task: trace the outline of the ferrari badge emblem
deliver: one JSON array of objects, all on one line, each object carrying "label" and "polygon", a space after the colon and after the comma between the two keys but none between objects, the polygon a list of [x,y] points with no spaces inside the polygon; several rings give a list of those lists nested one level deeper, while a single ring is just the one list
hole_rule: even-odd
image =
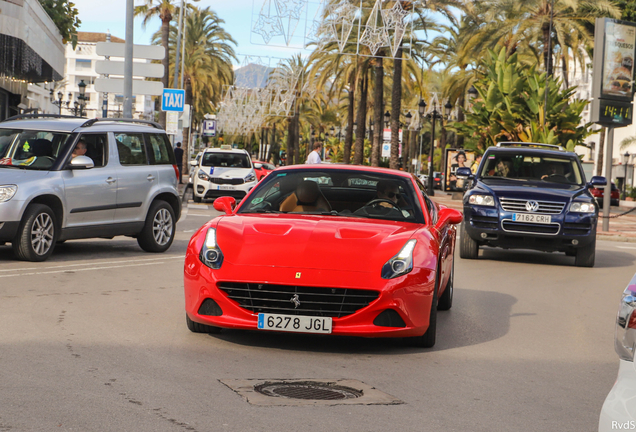
[{"label": "ferrari badge emblem", "polygon": [[290,299],[290,303],[291,301],[294,305],[296,309],[297,308],[300,306],[301,302],[300,302],[298,294],[294,294],[294,296]]},{"label": "ferrari badge emblem", "polygon": [[301,272],[296,272],[295,278],[301,278]]}]

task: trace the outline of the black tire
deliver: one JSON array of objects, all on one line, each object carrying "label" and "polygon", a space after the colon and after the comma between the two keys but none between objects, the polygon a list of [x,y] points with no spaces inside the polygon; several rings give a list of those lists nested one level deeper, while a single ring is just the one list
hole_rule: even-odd
[{"label": "black tire", "polygon": [[43,204],[31,204],[27,208],[19,225],[19,228],[15,238],[12,243],[14,253],[17,259],[35,262],[39,262],[44,261],[50,257],[53,252],[56,241],[58,224],[55,215],[50,207]]},{"label": "black tire", "polygon": [[193,190],[193,201],[196,203],[200,203],[202,202],[202,198],[197,196],[194,192]]},{"label": "black tire", "polygon": [[452,306],[454,290],[454,259],[453,262],[450,276],[445,289],[439,300],[437,307],[438,310],[445,311],[449,310]]},{"label": "black tire", "polygon": [[580,267],[594,267],[595,259],[596,233],[594,231],[593,236],[594,236],[592,242],[586,246],[577,249],[575,259],[575,266]]},{"label": "black tire", "polygon": [[460,257],[463,259],[477,259],[479,254],[479,246],[477,242],[469,236],[465,227],[466,221],[465,219],[461,224],[460,245]]},{"label": "black tire", "polygon": [[176,224],[174,212],[171,206],[166,201],[158,200],[152,203],[148,212],[143,230],[137,237],[138,244],[144,251],[151,252],[164,252],[169,249],[174,239],[176,228]]},{"label": "black tire", "polygon": [[190,331],[194,333],[200,333],[217,334],[221,332],[222,328],[202,324],[192,321],[186,313],[186,320],[187,326]]},{"label": "black tire", "polygon": [[434,346],[436,342],[436,326],[437,320],[438,298],[438,280],[439,270],[436,276],[434,293],[429,318],[429,326],[426,332],[421,336],[419,336],[408,338],[407,342],[412,346],[423,348],[430,348]]}]

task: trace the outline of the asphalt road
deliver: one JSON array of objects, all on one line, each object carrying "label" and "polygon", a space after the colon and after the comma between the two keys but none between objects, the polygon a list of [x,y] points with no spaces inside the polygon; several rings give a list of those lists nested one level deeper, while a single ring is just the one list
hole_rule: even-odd
[{"label": "asphalt road", "polygon": [[[172,248],[165,254],[144,254],[133,239],[70,241],[59,247],[49,261],[38,264],[14,261],[9,246],[0,246],[0,431],[152,431],[397,431],[595,431],[602,402],[616,379],[618,360],[613,348],[614,321],[620,294],[636,269],[636,244],[602,241],[597,244],[597,266],[592,269],[575,268],[572,258],[559,254],[488,250],[477,261],[457,260],[455,302],[451,311],[439,313],[438,344],[431,350],[409,348],[398,341],[233,331],[217,335],[193,334],[186,328],[182,285],[183,257],[192,232],[216,212],[200,207],[188,209]],[[282,406],[252,406],[219,379],[356,379],[403,402],[391,405]]]}]

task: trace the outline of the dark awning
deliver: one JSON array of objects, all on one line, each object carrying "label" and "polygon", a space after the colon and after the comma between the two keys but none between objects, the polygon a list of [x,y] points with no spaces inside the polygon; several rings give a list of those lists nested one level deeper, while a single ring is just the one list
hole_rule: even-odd
[{"label": "dark awning", "polygon": [[58,81],[62,79],[62,75],[54,70],[50,65],[22,40],[5,34],[0,34],[0,74],[16,79],[25,80],[30,83]]}]

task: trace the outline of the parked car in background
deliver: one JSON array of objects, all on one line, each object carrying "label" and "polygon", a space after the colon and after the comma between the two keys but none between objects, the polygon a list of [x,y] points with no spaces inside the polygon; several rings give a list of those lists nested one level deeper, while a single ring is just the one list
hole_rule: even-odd
[{"label": "parked car in background", "polygon": [[[612,182],[611,187],[611,195],[610,206],[620,206],[620,191],[616,186],[614,182]],[[598,204],[601,209],[603,205],[604,187],[593,187],[589,189],[591,193],[595,198]]]},{"label": "parked car in background", "polygon": [[110,238],[121,235],[134,237],[142,249],[151,252],[164,252],[171,246],[181,212],[181,203],[177,189],[178,170],[172,146],[165,132],[158,124],[139,120],[109,119],[90,119],[73,117],[22,115],[0,122],[0,245],[11,241],[16,258],[29,261],[44,261],[52,254],[56,243],[71,239],[96,238]]},{"label": "parked car in background", "polygon": [[257,180],[258,181],[259,181],[276,168],[274,165],[267,162],[257,161],[258,160],[253,160],[254,169],[256,174]]},{"label": "parked car in background", "polygon": [[249,153],[242,149],[234,149],[229,145],[223,145],[219,148],[208,148],[203,151],[200,159],[191,161],[191,168],[194,172],[193,177],[193,202],[200,202],[205,199],[213,199],[223,196],[231,196],[237,199],[242,199],[257,183],[256,174]]},{"label": "parked car in background", "polygon": [[596,232],[599,208],[589,189],[606,184],[605,177],[592,177],[590,183],[586,183],[579,157],[559,146],[531,143],[500,143],[485,152],[478,172],[474,176],[469,168],[458,168],[457,177],[466,177],[470,186],[463,198],[464,218],[461,231],[460,256],[466,259],[477,259],[480,246],[485,246],[509,249],[531,249],[548,252],[563,252],[569,256],[575,256],[575,266],[593,267],[595,258]]},{"label": "parked car in background", "polygon": [[434,189],[438,189],[442,191],[444,182],[444,177],[443,173],[439,172],[434,172],[433,183]]},{"label": "parked car in background", "polygon": [[634,361],[636,342],[636,274],[624,290],[619,305],[615,333],[615,349],[619,358],[619,369],[617,378],[602,407],[599,421],[598,432],[607,432],[621,430],[636,430],[636,365]]},{"label": "parked car in background", "polygon": [[193,333],[219,333],[223,328],[236,329],[313,333],[371,337],[404,337],[418,347],[433,347],[436,339],[437,310],[450,310],[453,300],[455,225],[463,220],[459,211],[435,204],[412,175],[395,170],[353,165],[296,165],[278,169],[264,178],[236,208],[233,197],[221,197],[214,202],[214,208],[225,213],[208,222],[192,236],[185,258],[184,279],[186,323]]}]

